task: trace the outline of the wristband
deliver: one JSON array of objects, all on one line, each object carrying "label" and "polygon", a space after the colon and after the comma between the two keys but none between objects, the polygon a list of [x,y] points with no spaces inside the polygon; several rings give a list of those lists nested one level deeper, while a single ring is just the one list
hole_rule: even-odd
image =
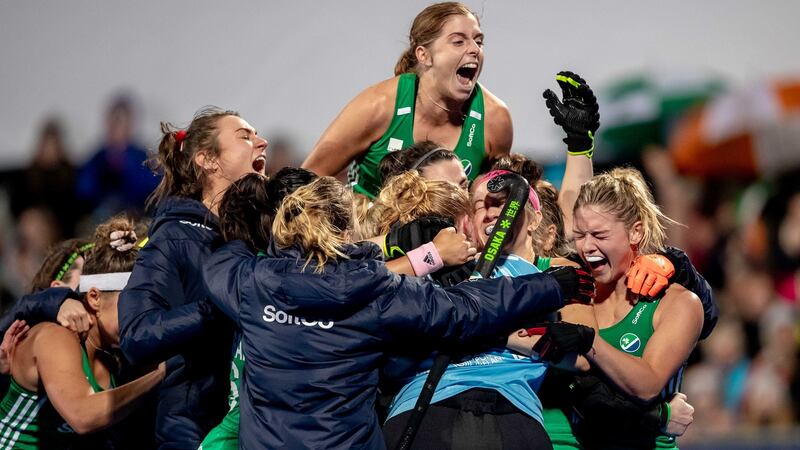
[{"label": "wristband", "polygon": [[660,423],[662,431],[666,431],[667,426],[669,422],[671,415],[671,408],[668,402],[662,402],[659,406]]},{"label": "wristband", "polygon": [[406,254],[417,277],[422,277],[434,272],[435,272],[445,266],[436,247],[433,242],[429,242],[409,252]]}]

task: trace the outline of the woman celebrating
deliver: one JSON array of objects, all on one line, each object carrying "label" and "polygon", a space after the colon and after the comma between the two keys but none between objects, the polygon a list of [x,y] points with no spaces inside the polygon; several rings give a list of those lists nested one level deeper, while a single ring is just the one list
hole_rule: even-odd
[{"label": "woman celebrating", "polygon": [[366,89],[350,102],[322,135],[303,166],[321,175],[337,175],[352,161],[356,161],[350,172],[350,181],[355,191],[373,197],[378,193],[381,182],[378,172],[378,164],[387,153],[404,149],[417,141],[432,140],[453,151],[461,160],[468,177],[474,180],[484,158],[502,156],[510,151],[513,138],[511,117],[506,105],[477,82],[483,66],[483,36],[477,16],[462,3],[447,2],[430,5],[417,15],[410,30],[409,46],[400,58],[395,68],[395,76]]},{"label": "woman celebrating", "polygon": [[561,291],[565,299],[575,299],[577,277],[570,273],[487,280],[443,290],[423,281],[390,273],[380,259],[380,249],[372,243],[347,244],[354,230],[352,200],[349,190],[331,177],[322,177],[286,196],[272,223],[273,244],[265,257],[254,256],[245,242],[233,241],[220,248],[205,264],[204,281],[213,301],[240,326],[243,334],[242,345],[246,361],[241,394],[241,448],[380,448],[384,447],[374,406],[377,393],[378,371],[385,351],[392,344],[415,338],[476,340],[512,330],[519,319],[561,307]]},{"label": "woman celebrating", "polygon": [[[596,176],[582,187],[575,206],[573,231],[577,250],[598,282],[594,308],[600,333],[573,325],[556,323],[550,326],[534,350],[543,351],[542,358],[556,358],[564,352],[575,351],[585,355],[592,367],[603,372],[623,394],[641,401],[657,403],[671,398],[680,385],[684,365],[699,338],[703,324],[703,306],[696,295],[675,283],[653,298],[634,294],[629,290],[626,275],[637,256],[663,251],[665,236],[664,226],[669,220],[658,209],[639,172],[632,169],[615,169],[608,173]],[[607,420],[600,423],[587,420],[580,434],[586,448],[614,447],[619,448],[675,448],[675,438],[664,431],[658,432],[634,428],[610,431]]]},{"label": "woman celebrating", "polygon": [[122,252],[110,247],[110,232],[134,230],[132,224],[128,219],[116,218],[98,227],[95,236],[96,245],[84,264],[79,289],[83,295],[83,302],[92,319],[92,324],[87,333],[79,335],[55,323],[43,322],[32,327],[25,338],[12,352],[10,389],[0,404],[0,448],[45,449],[70,448],[100,448],[101,443],[88,438],[82,439],[75,435],[91,433],[107,427],[123,419],[135,408],[140,397],[158,385],[165,373],[163,363],[158,369],[122,386],[115,387],[114,376],[117,362],[112,352],[119,344],[119,328],[117,320],[117,299],[126,282],[134,263],[138,247]]},{"label": "woman celebrating", "polygon": [[215,314],[202,286],[201,267],[213,247],[221,240],[216,215],[219,202],[231,183],[246,174],[264,171],[266,143],[246,121],[232,111],[208,108],[197,114],[185,131],[162,123],[162,136],[156,162],[164,175],[151,200],[157,207],[147,243],[142,249],[127,286],[120,296],[119,311],[121,348],[128,361],[135,365],[151,364],[163,360],[167,361],[168,375],[160,390],[156,416],[156,440],[161,448],[196,449],[209,430],[221,421],[227,411],[228,375],[233,343],[232,323]]}]

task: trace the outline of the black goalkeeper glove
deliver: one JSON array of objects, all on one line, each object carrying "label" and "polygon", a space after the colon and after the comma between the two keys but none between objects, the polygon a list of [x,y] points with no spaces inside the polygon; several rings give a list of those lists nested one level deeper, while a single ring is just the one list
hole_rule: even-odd
[{"label": "black goalkeeper glove", "polygon": [[[596,334],[593,328],[582,325],[563,322],[554,322],[544,325],[545,332],[533,347],[533,351],[539,354],[540,358],[553,363],[557,363],[561,361],[567,353],[577,353],[582,356],[590,351]],[[541,327],[528,329],[528,334],[535,334]]]},{"label": "black goalkeeper glove", "polygon": [[553,276],[561,288],[564,305],[573,303],[590,304],[595,295],[595,283],[593,278],[587,271],[582,268],[577,268],[570,266],[554,266],[544,271],[544,273]]},{"label": "black goalkeeper glove", "polygon": [[567,145],[568,153],[572,155],[584,155],[591,158],[594,150],[594,134],[600,126],[599,117],[599,109],[596,97],[591,89],[581,77],[569,71],[563,71],[556,74],[556,79],[562,91],[562,102],[552,90],[548,89],[542,94],[546,100],[546,104],[555,123],[563,128],[567,135],[563,140]]},{"label": "black goalkeeper glove", "polygon": [[434,216],[425,216],[403,225],[397,224],[393,225],[385,237],[383,249],[385,259],[390,260],[406,255],[406,253],[427,243],[432,242],[434,238],[442,229],[455,226],[453,221],[444,217]]}]

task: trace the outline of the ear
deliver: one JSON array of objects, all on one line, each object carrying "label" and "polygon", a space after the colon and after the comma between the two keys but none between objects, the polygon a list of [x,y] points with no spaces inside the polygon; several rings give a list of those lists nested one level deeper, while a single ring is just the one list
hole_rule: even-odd
[{"label": "ear", "polygon": [[628,233],[629,233],[629,241],[632,246],[639,246],[643,237],[643,226],[641,221],[636,221],[630,229]]},{"label": "ear", "polygon": [[100,307],[100,298],[102,293],[97,288],[93,287],[85,294],[85,304],[90,311],[88,312],[95,312],[99,311]]},{"label": "ear", "polygon": [[555,224],[551,224],[547,226],[545,238],[542,244],[542,250],[548,252],[552,250],[555,244],[556,238],[557,228]]},{"label": "ear", "polygon": [[205,171],[210,172],[215,172],[217,168],[216,158],[211,157],[204,151],[198,151],[195,155],[194,160],[195,164]]},{"label": "ear", "polygon": [[429,53],[425,47],[420,45],[416,47],[415,51],[415,55],[418,62],[423,65],[427,67],[432,66],[432,59]]},{"label": "ear", "polygon": [[528,231],[529,235],[532,235],[539,226],[541,223],[543,216],[541,212],[542,211],[534,211],[533,214],[533,218],[528,225]]}]

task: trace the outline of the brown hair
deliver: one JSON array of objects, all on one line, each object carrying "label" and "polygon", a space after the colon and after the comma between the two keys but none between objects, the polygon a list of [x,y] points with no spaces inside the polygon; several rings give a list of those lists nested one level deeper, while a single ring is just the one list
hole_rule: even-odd
[{"label": "brown hair", "polygon": [[269,179],[258,173],[251,173],[235,181],[225,193],[219,205],[219,220],[221,234],[226,241],[238,239],[244,241],[253,250],[266,250],[269,240],[269,231],[271,223],[271,217],[266,211],[269,200],[266,187]]},{"label": "brown hair", "polygon": [[[533,234],[533,242],[534,252],[538,255],[550,257],[555,257],[564,256],[570,253],[569,245],[565,238],[563,211],[558,203],[558,190],[550,183],[543,180],[539,180],[535,187],[541,205],[542,221]],[[555,229],[554,233],[551,235],[548,228],[553,225]]]},{"label": "brown hair", "polygon": [[414,72],[418,62],[415,53],[417,47],[430,45],[440,34],[445,21],[451,16],[456,15],[471,15],[479,21],[478,16],[464,4],[457,2],[443,2],[428,6],[417,15],[414,20],[409,33],[409,46],[401,56],[396,64],[394,71],[395,75],[399,75],[405,73]]},{"label": "brown hair", "polygon": [[386,183],[390,178],[406,171],[415,169],[420,170],[430,165],[440,161],[459,159],[453,152],[432,141],[427,140],[418,142],[403,150],[389,153],[380,161],[378,168],[382,183]]},{"label": "brown hair", "polygon": [[640,172],[632,168],[616,168],[608,172],[597,175],[581,186],[573,211],[584,206],[594,205],[602,208],[607,212],[616,216],[625,226],[629,231],[636,221],[641,221],[643,234],[638,246],[640,253],[647,254],[663,251],[666,238],[665,225],[678,223],[662,213],[655,201]]},{"label": "brown hair", "polygon": [[169,123],[161,122],[162,139],[159,144],[157,155],[150,159],[150,164],[154,171],[162,173],[162,179],[147,201],[147,207],[156,205],[165,198],[169,196],[177,196],[201,200],[205,177],[204,173],[194,161],[195,155],[202,150],[210,156],[218,156],[219,152],[217,123],[220,118],[228,116],[239,116],[238,112],[218,108],[210,106],[202,109],[196,113],[189,126],[185,131],[185,137],[182,142],[178,142],[177,136],[180,129]]},{"label": "brown hair", "polygon": [[321,273],[329,260],[347,256],[340,250],[348,241],[348,232],[353,231],[354,226],[353,217],[354,213],[351,190],[333,177],[325,176],[316,179],[309,184],[301,187],[286,196],[277,211],[272,226],[273,240],[282,249],[298,244],[307,254],[303,270],[314,260],[316,261],[315,273]]},{"label": "brown hair", "polygon": [[385,208],[379,222],[379,233],[386,233],[394,223],[399,222],[403,224],[410,222],[424,216],[439,216],[457,218],[462,215],[468,215],[471,211],[471,207],[468,193],[463,189],[449,181],[429,180],[421,177],[416,170],[404,172],[390,179],[379,195],[379,201]]},{"label": "brown hair", "polygon": [[104,273],[127,272],[132,270],[138,254],[139,246],[135,244],[130,250],[124,251],[120,251],[112,247],[110,235],[116,231],[126,232],[135,231],[136,225],[133,220],[124,215],[118,215],[101,224],[96,228],[93,240],[95,244],[86,259],[82,273],[87,275]]},{"label": "brown hair", "polygon": [[74,267],[74,263],[77,258],[85,255],[90,250],[86,247],[92,243],[88,239],[74,238],[54,244],[49,250],[41,266],[33,278],[31,285],[31,292],[35,292],[49,288],[52,281],[57,279],[66,283],[70,282],[75,272]]}]

